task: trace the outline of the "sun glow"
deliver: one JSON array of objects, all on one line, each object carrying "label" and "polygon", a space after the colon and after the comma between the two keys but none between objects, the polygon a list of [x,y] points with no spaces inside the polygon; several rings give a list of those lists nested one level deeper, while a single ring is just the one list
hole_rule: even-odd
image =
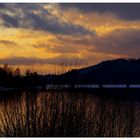
[{"label": "sun glow", "polygon": [[[88,65],[86,64],[92,65],[107,59],[111,59],[124,57],[137,56],[138,51],[131,50],[132,54],[128,51],[132,49],[131,45],[133,45],[135,41],[138,45],[138,37],[140,33],[140,20],[129,20],[123,19],[119,17],[113,13],[109,12],[102,12],[90,11],[86,12],[73,7],[74,8],[63,8],[58,4],[44,4],[36,6],[32,9],[27,8],[30,14],[30,18],[24,12],[16,13],[16,11],[10,12],[10,8],[5,10],[7,17],[3,18],[3,13],[0,13],[1,17],[0,22],[0,62],[7,62],[6,60],[10,58],[14,58],[14,67],[16,64],[19,66],[18,62],[18,58],[27,60],[34,59],[38,59],[39,64],[31,64],[36,70],[42,73],[47,73],[47,71],[56,71],[55,69],[62,66],[59,61],[61,61],[65,58],[67,58],[69,64],[70,62],[68,70],[76,66],[73,65],[78,65],[75,67],[83,67]],[[21,17],[26,19],[23,19],[33,25],[28,27],[26,24],[24,25],[20,20],[15,24],[15,16],[20,18]],[[120,53],[123,44],[127,47],[128,53]],[[127,37],[131,38],[131,34],[133,34],[132,41],[129,38],[130,44],[127,43]],[[24,64],[19,65],[24,69],[28,67]],[[112,46],[117,50],[113,52]],[[20,11],[22,11],[22,7],[19,6]],[[121,45],[116,47],[117,44]],[[123,39],[120,39],[122,35]],[[113,38],[114,34],[116,36]],[[46,61],[46,64],[43,62]],[[42,7],[42,9],[39,8]]]}]

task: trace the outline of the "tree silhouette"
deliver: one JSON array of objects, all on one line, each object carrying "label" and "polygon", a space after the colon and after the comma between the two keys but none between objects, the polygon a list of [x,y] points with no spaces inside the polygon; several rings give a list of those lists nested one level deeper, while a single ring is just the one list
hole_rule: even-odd
[{"label": "tree silhouette", "polygon": [[24,73],[22,76],[21,73],[20,68],[16,68],[16,69],[11,68],[8,64],[4,64],[4,66],[2,67],[0,67],[0,86],[3,87],[14,87],[18,88],[25,87],[23,88],[30,87],[34,87],[38,86],[39,83],[38,76],[37,72],[31,72],[30,70],[26,70],[25,75],[24,77]]}]

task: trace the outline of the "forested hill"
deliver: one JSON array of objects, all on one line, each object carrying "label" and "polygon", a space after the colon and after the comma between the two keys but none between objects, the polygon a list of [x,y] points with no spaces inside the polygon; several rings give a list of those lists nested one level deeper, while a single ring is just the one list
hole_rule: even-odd
[{"label": "forested hill", "polygon": [[48,84],[72,84],[70,85],[79,84],[140,84],[140,59],[118,59],[114,60],[111,60],[102,62],[96,65],[76,70],[72,70],[63,74],[59,75],[39,75],[35,72],[31,73],[28,69],[23,77],[20,73],[20,69],[18,68],[13,71],[14,70],[10,69],[6,64],[3,68],[0,68],[0,86],[3,87],[17,87],[22,88],[33,87],[37,87],[39,86],[44,87]]},{"label": "forested hill", "polygon": [[46,76],[46,79],[47,83],[64,84],[95,84],[93,83],[100,84],[107,84],[105,83],[111,84],[116,83],[114,84],[121,83],[126,83],[124,84],[131,83],[139,83],[140,85],[140,59],[117,59],[115,60],[111,60],[102,62],[96,65],[81,69],[77,70],[72,70],[59,76]]}]

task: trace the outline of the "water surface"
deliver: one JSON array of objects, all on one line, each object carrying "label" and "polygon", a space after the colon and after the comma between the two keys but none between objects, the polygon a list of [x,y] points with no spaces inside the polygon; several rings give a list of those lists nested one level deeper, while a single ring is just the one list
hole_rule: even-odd
[{"label": "water surface", "polygon": [[140,98],[139,91],[115,90],[59,90],[55,90],[41,91],[33,90],[31,91],[16,91],[4,92],[0,94],[0,136],[90,136],[94,137],[101,136],[140,136]]}]

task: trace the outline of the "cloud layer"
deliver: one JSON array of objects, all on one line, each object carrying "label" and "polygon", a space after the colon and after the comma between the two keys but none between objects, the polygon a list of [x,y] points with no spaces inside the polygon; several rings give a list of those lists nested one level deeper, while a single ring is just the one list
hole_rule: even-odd
[{"label": "cloud layer", "polygon": [[99,3],[101,4],[97,3],[91,4],[79,3],[81,4],[77,3],[79,4],[61,4],[61,7],[64,8],[69,9],[76,8],[80,10],[81,11],[87,12],[91,13],[89,12],[107,13],[112,13],[119,17],[123,19],[132,20],[139,20],[140,18],[140,14],[139,16],[140,10],[140,3],[114,3],[116,4],[110,3]]},{"label": "cloud layer", "polygon": [[26,28],[37,30],[41,30],[46,31],[57,34],[78,34],[76,35],[83,34],[95,34],[95,32],[93,32],[79,25],[73,24],[72,22],[68,22],[64,21],[60,18],[55,15],[52,14],[49,10],[44,8],[44,5],[38,4],[40,5],[34,4],[6,4],[0,7],[3,7],[1,11],[0,9],[0,17],[2,21],[2,25],[8,27],[23,28],[27,29]]},{"label": "cloud layer", "polygon": [[75,63],[75,59],[76,59],[77,64],[80,65],[84,65],[84,62],[86,65],[85,61],[86,62],[85,60],[80,58],[68,58],[64,56],[61,56],[52,58],[44,59],[37,58],[25,57],[11,57],[4,59],[0,59],[0,64],[4,64],[17,65],[28,65],[43,64],[55,65],[66,66],[73,66]]},{"label": "cloud layer", "polygon": [[0,64],[7,63],[13,65],[24,65],[24,66],[37,64],[46,65],[60,66],[64,65],[71,66],[76,64],[80,66],[92,65],[107,59],[126,58],[139,58],[140,50],[140,14],[139,16],[140,8],[140,4],[97,4],[92,4],[0,4],[0,53],[1,51],[0,60]]}]

